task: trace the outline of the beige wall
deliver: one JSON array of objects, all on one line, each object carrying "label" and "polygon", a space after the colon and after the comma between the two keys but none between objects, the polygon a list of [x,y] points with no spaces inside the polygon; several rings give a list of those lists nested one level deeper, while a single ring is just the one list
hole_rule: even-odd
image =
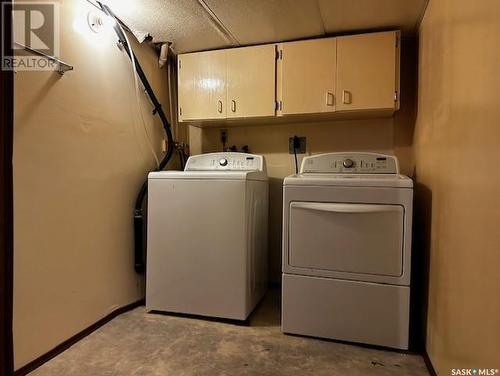
[{"label": "beige wall", "polygon": [[[15,265],[14,302],[15,366],[19,367],[39,356],[117,308],[140,299],[143,295],[142,279],[134,274],[132,219],[134,201],[139,187],[154,164],[140,124],[133,88],[132,72],[128,57],[116,47],[116,38],[111,30],[93,38],[86,27],[83,35],[74,31],[73,22],[79,19],[85,21],[86,11],[93,8],[84,1],[61,1],[61,57],[76,67],[61,78],[56,72],[18,72],[15,76],[14,193]],[[158,70],[155,53],[149,46],[141,46],[137,51],[157,93],[167,109],[166,72]],[[163,135],[160,122],[152,118],[150,104],[144,101],[144,117],[157,149]]]},{"label": "beige wall", "polygon": [[416,235],[429,237],[421,242],[430,246],[430,276],[427,330],[427,350],[434,366],[440,375],[450,375],[450,369],[463,367],[500,368],[500,243],[497,236],[500,219],[500,176],[497,169],[500,164],[500,21],[500,2],[496,0],[469,1],[463,0],[431,0],[420,30],[418,114],[414,145],[417,187],[417,205],[428,217],[423,223],[428,223],[429,231],[425,234],[425,228],[416,228]]}]

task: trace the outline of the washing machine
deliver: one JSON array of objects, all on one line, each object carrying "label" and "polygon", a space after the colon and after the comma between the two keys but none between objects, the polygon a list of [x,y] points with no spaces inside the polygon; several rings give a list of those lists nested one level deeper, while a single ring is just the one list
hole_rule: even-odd
[{"label": "washing machine", "polygon": [[301,166],[300,173],[284,179],[283,200],[282,332],[403,349],[408,349],[409,330],[411,247],[413,183],[411,179],[399,173],[398,160],[394,156],[372,153],[331,153],[304,157]]},{"label": "washing machine", "polygon": [[192,156],[188,159],[184,171],[163,171],[150,173],[148,179],[147,271],[146,280],[146,308],[151,311],[163,311],[238,320],[245,320],[265,293],[267,285],[267,234],[268,212],[268,181],[264,156],[240,153],[212,153]]}]

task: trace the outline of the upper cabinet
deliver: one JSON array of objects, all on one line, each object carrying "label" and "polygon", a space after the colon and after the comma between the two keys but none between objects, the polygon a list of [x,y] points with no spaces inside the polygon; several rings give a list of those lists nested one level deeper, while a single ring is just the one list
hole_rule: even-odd
[{"label": "upper cabinet", "polygon": [[237,48],[227,50],[227,118],[275,116],[275,45],[264,45],[264,46]]},{"label": "upper cabinet", "polygon": [[399,105],[398,99],[399,83],[399,33],[391,31],[359,35],[337,37],[337,72],[336,93],[337,101],[336,110],[341,111],[347,111],[397,109]]},{"label": "upper cabinet", "polygon": [[204,119],[224,119],[226,115],[226,51],[223,50],[205,52],[184,54],[179,56],[178,63],[178,91],[179,119],[182,121]]},{"label": "upper cabinet", "polygon": [[336,46],[336,38],[321,39],[278,44],[278,69],[279,73],[278,82],[278,114],[283,115],[317,113],[333,112],[335,108],[334,96],[335,92]]},{"label": "upper cabinet", "polygon": [[273,116],[275,115],[275,45],[270,45],[184,54],[179,56],[178,65],[179,118],[181,121]]},{"label": "upper cabinet", "polygon": [[399,31],[389,31],[355,35],[222,50],[179,55],[178,64],[178,97],[180,121],[200,122],[205,120],[253,118],[271,118],[277,116],[324,114],[331,116],[346,114],[351,117],[367,112],[374,116],[391,114],[399,108]]}]

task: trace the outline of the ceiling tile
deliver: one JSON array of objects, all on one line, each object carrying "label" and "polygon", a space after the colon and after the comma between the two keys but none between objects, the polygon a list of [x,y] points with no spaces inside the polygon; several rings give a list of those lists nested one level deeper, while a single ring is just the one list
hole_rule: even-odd
[{"label": "ceiling tile", "polygon": [[219,19],[238,41],[242,45],[264,43],[298,39],[324,34],[321,16],[316,0],[203,0]]},{"label": "ceiling tile", "polygon": [[137,35],[146,32],[152,36],[154,42],[172,42],[174,50],[179,53],[190,51],[197,51],[231,46],[231,42],[220,30],[206,11],[197,0],[107,0],[106,2],[117,16]]},{"label": "ceiling tile", "polygon": [[399,28],[408,33],[414,33],[418,22],[425,9],[428,0],[317,0],[319,5],[326,33],[336,33],[355,30],[361,30],[383,28]]},{"label": "ceiling tile", "polygon": [[407,33],[414,33],[428,0],[141,0],[106,0],[112,9],[136,34],[149,33],[155,42],[173,42],[173,48],[177,53],[206,50],[226,47],[285,41],[350,31],[389,28],[400,28]]}]

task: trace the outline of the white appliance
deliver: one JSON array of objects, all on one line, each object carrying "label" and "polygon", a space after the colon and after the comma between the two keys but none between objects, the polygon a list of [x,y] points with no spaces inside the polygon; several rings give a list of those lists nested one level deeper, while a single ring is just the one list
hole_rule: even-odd
[{"label": "white appliance", "polygon": [[148,180],[148,228],[146,294],[146,309],[190,314],[240,320],[245,320],[264,294],[267,286],[267,234],[268,212],[268,181],[264,156],[239,153],[212,153],[189,157],[184,171],[150,172]]},{"label": "white appliance", "polygon": [[282,332],[320,337],[404,349],[408,349],[409,325],[411,246],[413,181],[409,178],[399,174],[398,160],[393,156],[370,153],[332,153],[305,157],[299,173],[284,179],[283,219]]}]

